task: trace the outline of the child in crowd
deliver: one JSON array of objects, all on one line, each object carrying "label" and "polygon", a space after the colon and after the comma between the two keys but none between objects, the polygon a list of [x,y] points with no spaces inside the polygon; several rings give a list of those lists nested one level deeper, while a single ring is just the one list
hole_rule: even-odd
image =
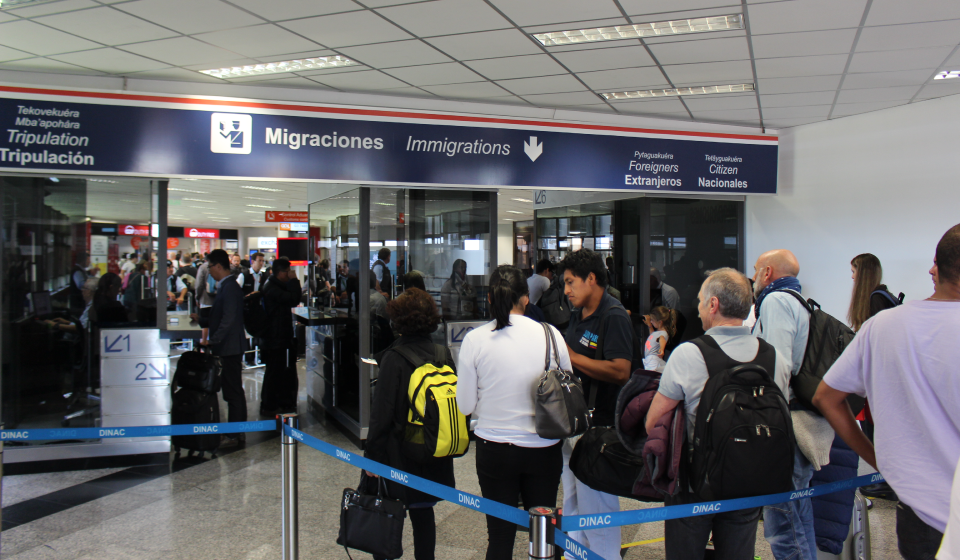
[{"label": "child in crowd", "polygon": [[645,370],[663,372],[666,364],[664,355],[667,342],[675,333],[677,316],[676,311],[663,306],[658,306],[653,309],[650,314],[643,317],[644,322],[652,332],[646,341],[644,347],[643,366]]}]

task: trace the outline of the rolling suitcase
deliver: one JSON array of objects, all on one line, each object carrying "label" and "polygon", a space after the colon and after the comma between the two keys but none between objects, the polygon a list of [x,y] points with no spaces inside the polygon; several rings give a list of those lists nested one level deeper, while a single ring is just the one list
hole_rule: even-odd
[{"label": "rolling suitcase", "polygon": [[818,560],[871,560],[869,518],[867,501],[858,490],[855,495],[853,516],[851,520],[849,532],[840,555],[833,555],[818,549]]},{"label": "rolling suitcase", "polygon": [[[173,393],[172,397],[171,424],[176,425],[200,425],[220,422],[220,411],[218,393],[220,389],[222,365],[219,357],[204,353],[190,351],[180,356],[171,385]],[[219,448],[221,436],[219,433],[201,431],[197,434],[171,437],[171,441],[178,457],[182,448],[199,452],[201,456],[207,451],[214,452]]]}]

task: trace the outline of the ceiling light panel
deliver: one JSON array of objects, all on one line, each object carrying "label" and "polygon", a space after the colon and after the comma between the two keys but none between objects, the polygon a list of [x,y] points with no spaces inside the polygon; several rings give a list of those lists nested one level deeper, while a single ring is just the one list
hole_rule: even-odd
[{"label": "ceiling light panel", "polygon": [[669,36],[683,34],[744,29],[741,14],[696,18],[628,25],[562,31],[532,34],[543,46],[556,46],[588,42],[629,39],[634,39],[646,37]]},{"label": "ceiling light panel", "polygon": [[960,70],[956,70],[952,71],[943,71],[938,73],[934,78],[936,80],[949,79],[960,78]]},{"label": "ceiling light panel", "polygon": [[303,71],[308,70],[319,70],[352,66],[358,66],[359,63],[341,56],[340,55],[308,58],[260,64],[201,70],[200,73],[223,79],[279,73]]},{"label": "ceiling light panel", "polygon": [[201,191],[185,189],[172,187],[168,187],[167,191],[185,192],[197,194],[210,194],[206,191]]},{"label": "ceiling light panel", "polygon": [[710,94],[754,92],[755,88],[754,84],[733,84],[731,85],[718,85],[676,88],[615,92],[605,92],[598,94],[603,98],[607,100],[620,100],[644,98],[667,97]]},{"label": "ceiling light panel", "polygon": [[240,186],[239,188],[243,189],[252,190],[256,190],[272,192],[283,192],[283,189],[279,189],[266,187],[256,186]]}]

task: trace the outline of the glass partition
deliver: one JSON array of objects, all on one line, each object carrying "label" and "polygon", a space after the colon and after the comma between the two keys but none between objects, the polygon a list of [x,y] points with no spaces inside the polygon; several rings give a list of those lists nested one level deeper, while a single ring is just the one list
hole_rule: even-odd
[{"label": "glass partition", "polygon": [[605,257],[613,256],[614,248],[612,218],[615,202],[609,202],[572,205],[536,211],[537,223],[537,260],[546,259],[558,263],[568,252],[586,248],[599,252]]},{"label": "glass partition", "polygon": [[[157,299],[153,288],[155,225],[152,218],[157,188],[154,181],[124,178],[7,177],[0,177],[0,233],[3,241],[0,262],[0,329],[2,333],[2,416],[6,428],[51,428],[101,425],[98,328],[118,326],[155,328]],[[7,442],[9,446],[58,444],[64,441],[44,442]],[[137,260],[127,257],[137,252]]]}]

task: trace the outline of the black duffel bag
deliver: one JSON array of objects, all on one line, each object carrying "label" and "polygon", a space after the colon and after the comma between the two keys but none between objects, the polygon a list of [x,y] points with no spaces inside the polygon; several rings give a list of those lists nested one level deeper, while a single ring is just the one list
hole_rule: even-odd
[{"label": "black duffel bag", "polygon": [[582,482],[594,490],[614,495],[637,499],[633,492],[634,486],[643,474],[644,466],[642,457],[631,453],[620,441],[613,427],[594,427],[589,429],[579,438],[570,457],[569,466],[574,475]]},{"label": "black duffel bag", "polygon": [[[348,488],[343,491],[340,513],[340,529],[336,543],[344,547],[349,558],[349,548],[366,552],[376,557],[391,559],[401,558],[403,554],[402,546],[403,528],[406,511],[403,501],[391,499],[387,496],[386,484],[382,477],[372,480],[362,471],[360,484],[357,490]],[[376,483],[375,495],[368,487]]]},{"label": "black duffel bag", "polygon": [[220,390],[222,365],[220,358],[214,355],[193,351],[189,351],[179,356],[172,389],[183,388],[206,393],[215,393]]}]

